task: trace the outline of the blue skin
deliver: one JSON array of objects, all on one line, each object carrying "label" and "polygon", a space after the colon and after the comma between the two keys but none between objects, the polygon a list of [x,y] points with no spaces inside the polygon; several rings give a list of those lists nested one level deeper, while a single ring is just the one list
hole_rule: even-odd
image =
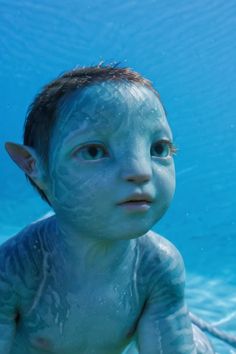
[{"label": "blue skin", "polygon": [[51,139],[47,169],[33,148],[8,142],[6,147],[12,158],[45,193],[50,201],[56,215],[32,224],[0,247],[0,352],[7,354],[41,354],[45,353],[70,354],[119,354],[134,340],[140,354],[177,354],[214,353],[206,337],[191,324],[184,298],[185,275],[183,262],[180,254],[170,242],[149,230],[164,214],[172,200],[175,188],[172,135],[161,103],[156,95],[146,87],[127,83],[103,82],[75,92],[61,102],[57,112],[58,117]]}]

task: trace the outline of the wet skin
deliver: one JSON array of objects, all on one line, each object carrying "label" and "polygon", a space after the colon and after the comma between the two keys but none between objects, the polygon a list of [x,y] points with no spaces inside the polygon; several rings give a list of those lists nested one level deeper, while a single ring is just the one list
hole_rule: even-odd
[{"label": "wet skin", "polygon": [[44,167],[36,153],[36,166],[39,172],[34,179],[44,190],[53,207],[56,215],[31,225],[1,246],[0,269],[0,333],[4,333],[0,342],[0,352],[12,354],[37,354],[46,353],[69,354],[120,354],[132,340],[136,340],[139,354],[172,354],[213,353],[204,335],[192,329],[184,299],[184,268],[181,256],[172,244],[163,238],[149,231],[166,211],[172,199],[175,187],[172,136],[163,108],[157,96],[147,88],[135,84],[105,82],[88,87],[81,92],[76,91],[61,102],[58,112],[58,119],[51,138],[48,168]]}]

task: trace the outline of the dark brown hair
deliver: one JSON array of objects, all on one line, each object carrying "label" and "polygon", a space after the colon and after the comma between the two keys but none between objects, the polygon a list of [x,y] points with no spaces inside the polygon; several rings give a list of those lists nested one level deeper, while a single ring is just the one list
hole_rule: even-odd
[{"label": "dark brown hair", "polygon": [[[48,160],[48,154],[51,134],[57,117],[56,113],[60,100],[67,95],[78,89],[83,89],[83,88],[96,83],[107,81],[121,81],[135,83],[143,85],[150,89],[159,97],[158,93],[153,87],[150,81],[144,78],[138,73],[126,67],[120,67],[116,65],[100,65],[90,67],[76,68],[63,74],[42,88],[44,89],[37,95],[32,103],[29,107],[25,122],[23,140],[25,145],[34,148],[39,155],[46,169]],[[50,204],[49,200],[43,191],[35,185],[35,184],[31,179],[26,176],[32,185],[36,188],[40,195],[46,202]]]}]

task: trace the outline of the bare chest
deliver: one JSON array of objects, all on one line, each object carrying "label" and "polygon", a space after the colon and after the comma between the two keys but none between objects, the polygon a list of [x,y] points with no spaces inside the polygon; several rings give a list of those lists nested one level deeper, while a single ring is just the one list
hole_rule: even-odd
[{"label": "bare chest", "polygon": [[126,345],[133,336],[144,302],[144,298],[138,288],[136,278],[127,273],[126,275],[116,276],[108,281],[101,276],[96,276],[83,278],[69,279],[57,274],[47,274],[46,278],[41,277],[36,290],[34,296],[25,300],[20,324],[18,330],[18,335],[24,337],[24,341],[36,350],[60,354],[68,353],[72,354],[77,353],[112,353]]}]

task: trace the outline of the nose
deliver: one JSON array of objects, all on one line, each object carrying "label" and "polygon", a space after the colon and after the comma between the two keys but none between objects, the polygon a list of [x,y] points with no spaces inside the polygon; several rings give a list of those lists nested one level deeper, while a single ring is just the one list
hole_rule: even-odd
[{"label": "nose", "polygon": [[140,159],[136,158],[131,158],[126,160],[122,170],[122,179],[128,182],[129,182],[137,184],[141,184],[146,183],[151,180],[152,174],[152,169],[150,161],[145,160],[144,158]]}]

